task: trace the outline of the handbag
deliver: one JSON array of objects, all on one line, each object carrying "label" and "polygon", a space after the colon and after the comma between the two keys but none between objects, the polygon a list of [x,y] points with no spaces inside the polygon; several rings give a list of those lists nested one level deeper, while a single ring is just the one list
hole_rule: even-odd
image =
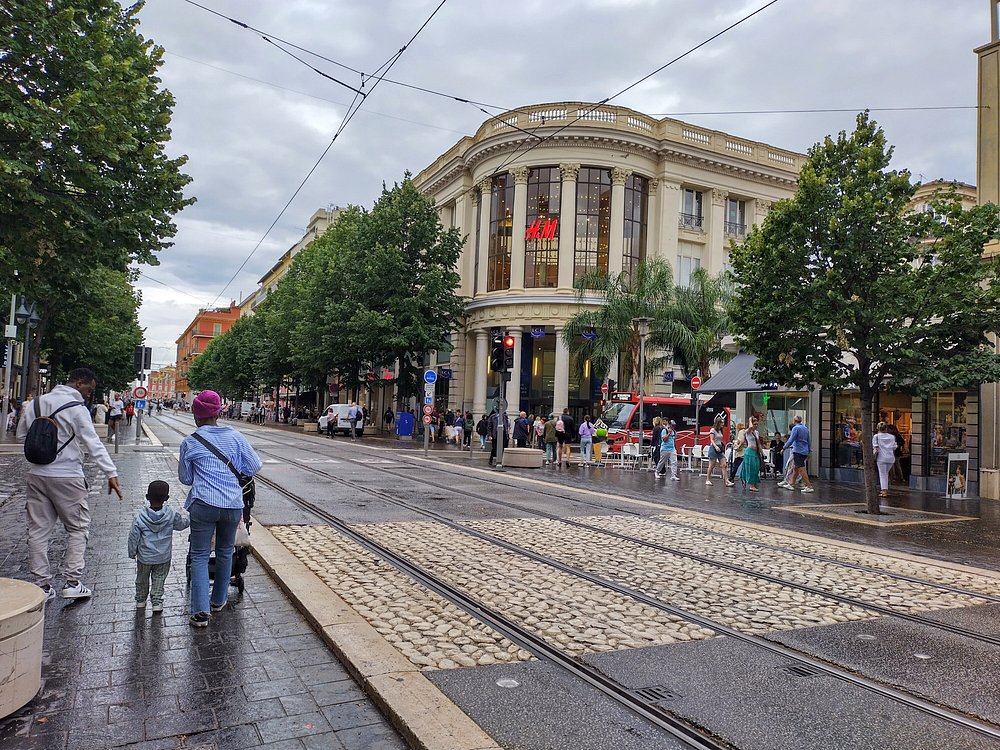
[{"label": "handbag", "polygon": [[244,510],[253,509],[255,500],[255,481],[253,475],[247,475],[242,473],[237,470],[228,457],[227,457],[209,441],[197,433],[191,435],[212,452],[215,456],[225,463],[230,470],[236,477],[242,491]]}]

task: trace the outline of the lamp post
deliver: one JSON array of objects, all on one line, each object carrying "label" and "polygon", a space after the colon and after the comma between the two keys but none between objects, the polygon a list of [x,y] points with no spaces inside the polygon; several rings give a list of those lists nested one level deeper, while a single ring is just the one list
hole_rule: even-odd
[{"label": "lamp post", "polygon": [[4,333],[6,349],[4,386],[2,402],[2,411],[0,429],[5,431],[10,410],[10,397],[12,389],[12,364],[14,343],[17,337],[17,332],[15,323],[16,307],[16,295],[12,293],[8,323]]},{"label": "lamp post", "polygon": [[639,364],[640,368],[639,409],[639,447],[641,452],[644,440],[643,419],[644,414],[645,354],[645,341],[650,332],[650,325],[654,318],[644,317],[633,318],[631,322],[635,325],[640,339],[640,360]]},{"label": "lamp post", "polygon": [[15,314],[16,323],[25,327],[23,347],[21,361],[21,376],[20,399],[23,404],[27,394],[28,363],[30,344],[30,331],[41,320],[36,311],[35,303],[31,302],[26,306],[27,299],[22,298],[22,302]]}]

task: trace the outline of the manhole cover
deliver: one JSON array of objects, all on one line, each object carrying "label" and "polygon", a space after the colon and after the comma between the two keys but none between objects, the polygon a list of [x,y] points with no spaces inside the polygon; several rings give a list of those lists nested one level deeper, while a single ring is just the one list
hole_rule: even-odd
[{"label": "manhole cover", "polygon": [[820,670],[812,666],[801,664],[785,666],[782,670],[791,676],[804,678],[817,676],[821,674]]},{"label": "manhole cover", "polygon": [[636,690],[635,694],[646,701],[653,702],[672,700],[679,698],[680,694],[672,690],[665,686],[653,686]]}]

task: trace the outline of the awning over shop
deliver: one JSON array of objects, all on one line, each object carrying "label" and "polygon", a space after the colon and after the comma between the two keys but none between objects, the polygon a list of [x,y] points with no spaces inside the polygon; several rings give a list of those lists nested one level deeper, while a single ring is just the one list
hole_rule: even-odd
[{"label": "awning over shop", "polygon": [[752,374],[756,359],[754,355],[743,353],[739,353],[699,388],[699,392],[709,392],[716,393],[766,391],[778,389],[776,384],[770,383],[765,385],[756,382]]}]

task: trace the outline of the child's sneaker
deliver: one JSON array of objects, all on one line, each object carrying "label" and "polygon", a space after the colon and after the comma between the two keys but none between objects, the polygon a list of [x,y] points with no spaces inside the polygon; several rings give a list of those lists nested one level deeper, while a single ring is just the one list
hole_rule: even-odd
[{"label": "child's sneaker", "polygon": [[153,604],[151,610],[153,614],[157,614],[162,613],[163,609],[162,603],[157,604]]},{"label": "child's sneaker", "polygon": [[92,590],[85,586],[80,582],[67,582],[65,587],[62,590],[61,594],[63,599],[74,599],[87,598],[92,596]]},{"label": "child's sneaker", "polygon": [[137,601],[135,605],[136,610],[144,610],[146,606],[146,602],[145,600],[143,601]]}]

